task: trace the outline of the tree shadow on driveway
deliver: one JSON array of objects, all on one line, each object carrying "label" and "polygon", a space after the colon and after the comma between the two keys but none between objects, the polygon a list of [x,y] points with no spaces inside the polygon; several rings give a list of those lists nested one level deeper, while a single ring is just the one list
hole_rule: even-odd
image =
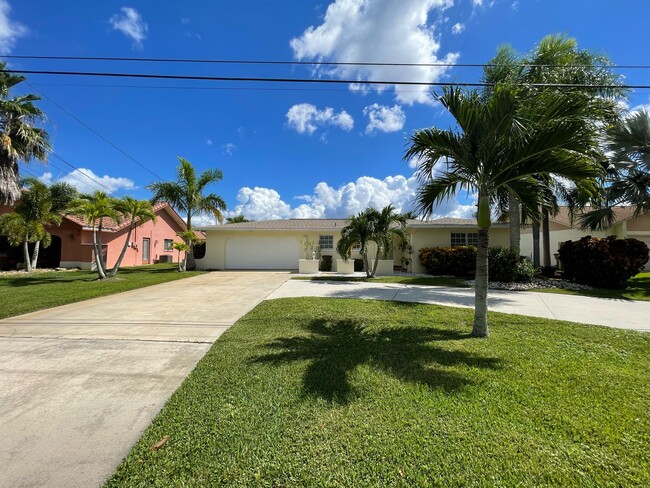
[{"label": "tree shadow on driveway", "polygon": [[255,363],[268,363],[276,365],[296,361],[310,361],[303,376],[303,395],[320,398],[332,403],[347,404],[359,395],[349,380],[351,373],[359,366],[367,364],[405,382],[425,385],[432,389],[442,389],[451,393],[473,382],[469,376],[450,369],[456,366],[496,369],[500,367],[500,359],[480,356],[466,351],[450,350],[434,345],[436,342],[453,341],[468,338],[467,334],[431,327],[402,326],[377,330],[352,320],[331,321],[318,319],[310,322],[305,328],[312,334],[306,337],[291,337],[279,338],[265,345],[271,352],[251,359]]}]

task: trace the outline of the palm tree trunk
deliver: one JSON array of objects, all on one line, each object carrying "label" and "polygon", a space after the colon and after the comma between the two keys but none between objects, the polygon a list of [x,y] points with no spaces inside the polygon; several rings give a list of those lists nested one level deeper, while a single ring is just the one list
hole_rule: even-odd
[{"label": "palm tree trunk", "polygon": [[377,245],[377,251],[375,257],[374,262],[371,273],[369,277],[374,279],[378,265],[380,254],[380,248],[378,243]]},{"label": "palm tree trunk", "polygon": [[105,272],[100,258],[100,249],[98,244],[96,228],[93,224],[93,246],[95,253],[95,261],[98,275],[101,280],[106,278]]},{"label": "palm tree trunk", "polygon": [[40,240],[35,243],[34,249],[32,255],[32,269],[36,269],[37,267],[37,263],[39,254],[40,246],[41,241]]},{"label": "palm tree trunk", "polygon": [[182,272],[183,270],[183,272],[187,271],[188,267],[187,269],[188,256],[189,252],[187,251],[185,251],[183,262]]},{"label": "palm tree trunk", "polygon": [[100,265],[101,264],[102,271],[105,275],[106,271],[106,266],[103,255],[102,250],[102,234],[103,222],[103,218],[100,218],[100,220],[98,228],[98,244],[99,254],[98,252],[99,260]]},{"label": "palm tree trunk", "polygon": [[536,268],[540,268],[540,227],[538,222],[533,222],[532,227],[533,251],[533,264]]},{"label": "palm tree trunk", "polygon": [[[19,185],[19,170],[17,160],[11,157],[5,145],[0,152],[0,205],[13,205],[19,198],[20,200],[21,193]],[[0,137],[6,137],[3,133]]]},{"label": "palm tree trunk", "polygon": [[[194,251],[193,244],[194,244],[191,240],[186,243],[190,246],[190,250],[185,253],[185,260],[184,271],[189,270],[196,270],[196,264],[194,256]],[[191,209],[188,209],[187,226],[187,230],[192,230],[191,223]]]},{"label": "palm tree trunk", "polygon": [[516,195],[509,189],[509,207],[508,211],[509,219],[510,241],[510,249],[515,250],[518,255],[520,254],[521,224],[519,201]]},{"label": "palm tree trunk", "polygon": [[487,305],[488,283],[488,256],[489,234],[489,229],[484,227],[478,227],[478,239],[476,263],[475,288],[475,311],[473,327],[471,335],[475,337],[488,337],[489,333],[488,328],[487,317],[488,303]]},{"label": "palm tree trunk", "polygon": [[543,267],[551,267],[550,237],[550,233],[549,214],[547,210],[544,210],[543,213],[542,230],[543,252]]},{"label": "palm tree trunk", "polygon": [[23,243],[23,250],[24,256],[25,268],[27,272],[31,272],[32,270],[30,258],[29,253],[28,243],[29,239],[29,233],[26,233],[24,242]]},{"label": "palm tree trunk", "polygon": [[371,277],[371,272],[370,267],[368,262],[367,249],[368,248],[364,248],[364,251],[361,252],[363,262],[364,266],[364,270],[366,273],[366,277]]},{"label": "palm tree trunk", "polygon": [[110,271],[109,276],[114,277],[117,273],[124,257],[126,252],[132,231],[134,222],[132,221],[129,227],[128,234],[127,232],[126,240],[116,263]]}]

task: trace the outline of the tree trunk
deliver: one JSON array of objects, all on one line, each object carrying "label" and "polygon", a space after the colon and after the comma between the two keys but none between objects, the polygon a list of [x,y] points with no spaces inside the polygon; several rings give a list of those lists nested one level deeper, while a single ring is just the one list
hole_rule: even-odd
[{"label": "tree trunk", "polygon": [[106,277],[105,273],[100,257],[100,249],[98,245],[97,234],[95,226],[93,224],[93,246],[95,253],[95,261],[99,278],[100,279],[105,279]]},{"label": "tree trunk", "polygon": [[471,334],[474,337],[489,337],[487,318],[488,305],[487,301],[488,287],[488,257],[489,229],[484,227],[479,227],[478,232],[478,241],[476,263],[475,290],[475,310],[473,328]]},{"label": "tree trunk", "polygon": [[98,248],[100,252],[98,254],[102,269],[103,273],[106,274],[106,266],[103,255],[102,250],[102,234],[103,222],[103,218],[101,218],[99,223],[98,230]]},{"label": "tree trunk", "polygon": [[378,243],[377,246],[377,251],[375,257],[374,263],[372,268],[371,275],[368,277],[374,278],[376,274],[376,271],[378,267],[378,265],[380,254],[380,247]]},{"label": "tree trunk", "polygon": [[32,256],[32,262],[31,266],[33,270],[37,268],[37,264],[39,253],[41,240],[37,241],[36,240]]},{"label": "tree trunk", "polygon": [[540,227],[538,222],[533,222],[532,227],[533,251],[533,264],[536,268],[540,268]]},{"label": "tree trunk", "polygon": [[[0,154],[0,205],[12,205],[20,198],[21,194],[19,183],[19,169],[17,160],[11,157],[7,151],[6,147],[2,147]],[[3,133],[0,137],[6,137]]]},{"label": "tree trunk", "polygon": [[29,235],[28,232],[25,236],[25,239],[23,244],[23,248],[24,258],[25,268],[27,272],[31,272],[32,270],[30,258],[29,253],[28,243],[29,239]]},{"label": "tree trunk", "polygon": [[364,251],[361,253],[363,261],[364,266],[364,270],[366,273],[366,277],[370,278],[371,276],[371,272],[370,267],[368,261],[367,250],[368,249],[364,247]]},{"label": "tree trunk", "polygon": [[113,268],[110,271],[109,276],[114,277],[117,273],[119,269],[121,263],[128,247],[128,243],[129,243],[132,232],[134,222],[132,221],[129,227],[125,242],[122,249],[117,261]]},{"label": "tree trunk", "polygon": [[180,257],[180,253],[181,251],[179,249],[178,254],[178,259],[177,266],[178,272],[182,272],[182,261]]},{"label": "tree trunk", "polygon": [[[190,246],[190,250],[185,252],[185,260],[184,271],[191,270],[196,270],[196,264],[194,256],[194,251],[193,244],[194,244],[191,240],[186,243]],[[191,223],[191,209],[188,209],[187,228],[188,230],[192,230]]]},{"label": "tree trunk", "polygon": [[543,267],[550,267],[551,265],[550,237],[550,233],[549,214],[547,210],[544,210],[543,213],[542,230],[543,252]]},{"label": "tree trunk", "polygon": [[188,270],[187,264],[188,260],[188,256],[189,252],[187,251],[185,251],[182,270],[184,272]]},{"label": "tree trunk", "polygon": [[508,212],[509,218],[510,242],[510,249],[515,250],[518,255],[520,254],[521,224],[520,210],[519,201],[516,195],[509,189],[509,208]]}]

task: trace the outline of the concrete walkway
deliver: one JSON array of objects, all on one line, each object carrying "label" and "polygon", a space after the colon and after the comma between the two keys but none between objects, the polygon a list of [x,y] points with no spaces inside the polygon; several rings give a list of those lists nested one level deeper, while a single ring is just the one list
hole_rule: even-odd
[{"label": "concrete walkway", "polygon": [[84,487],[101,485],[112,473],[171,395],[216,339],[231,325],[290,277],[288,273],[258,272],[218,272],[33,313],[0,321],[0,487]]},{"label": "concrete walkway", "polygon": [[[650,332],[650,302],[599,298],[534,292],[515,292],[490,290],[488,297],[489,310],[499,312],[570,321],[640,331]],[[472,308],[474,303],[474,289],[360,282],[316,281],[290,280],[268,296],[267,299],[308,296],[389,300]]]}]

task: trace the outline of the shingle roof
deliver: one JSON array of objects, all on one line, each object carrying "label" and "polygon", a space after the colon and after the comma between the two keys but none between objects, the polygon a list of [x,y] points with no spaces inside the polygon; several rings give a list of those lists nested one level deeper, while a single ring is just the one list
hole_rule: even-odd
[{"label": "shingle roof", "polygon": [[[568,206],[561,206],[557,215],[549,216],[550,220],[570,228],[578,225],[575,218],[572,224]],[[628,220],[634,217],[635,207],[629,206],[617,206],[619,207],[614,207],[615,221],[617,223]],[[591,209],[587,207],[583,212],[587,212]]]}]

